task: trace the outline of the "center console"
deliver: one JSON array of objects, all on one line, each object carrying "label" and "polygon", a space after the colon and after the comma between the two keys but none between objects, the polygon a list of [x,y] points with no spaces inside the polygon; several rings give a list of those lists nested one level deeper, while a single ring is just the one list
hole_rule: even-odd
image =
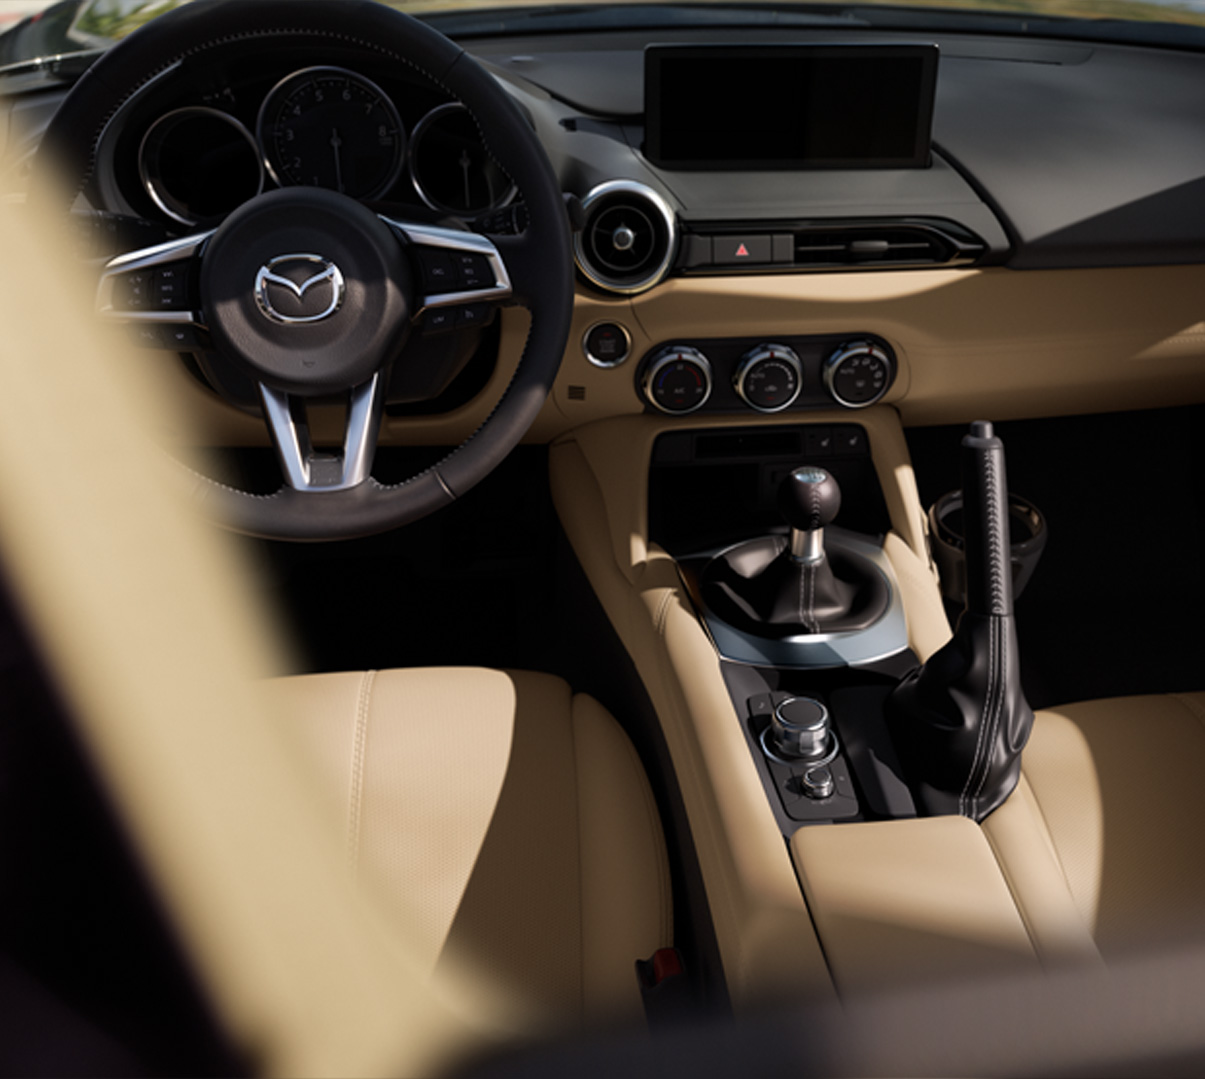
[{"label": "center console", "polygon": [[[802,415],[700,412],[685,419],[647,411],[578,427],[551,446],[550,465],[554,502],[571,544],[643,683],[661,724],[688,818],[730,997],[739,1014],[783,997],[820,999],[891,982],[1003,966],[1037,969],[1041,964],[1031,911],[1023,909],[999,851],[1016,848],[1044,897],[1060,895],[1059,948],[1070,903],[1021,788],[987,820],[917,799],[917,773],[939,791],[945,780],[934,772],[906,773],[899,754],[901,723],[925,731],[934,760],[941,760],[941,696],[962,669],[1003,672],[1008,664],[979,663],[977,648],[951,636],[898,414],[884,405],[855,412],[811,409]],[[982,744],[995,746],[1006,727],[1002,676],[968,719],[988,719]],[[974,752],[972,776],[1015,781],[1012,758]],[[921,689],[909,703],[898,689],[919,668]],[[828,591],[827,601],[808,607],[812,586]],[[836,587],[818,569],[829,556]],[[1083,934],[1069,953],[1089,955]],[[1003,621],[983,638],[1002,642]],[[1008,508],[996,498],[996,524]]]}]

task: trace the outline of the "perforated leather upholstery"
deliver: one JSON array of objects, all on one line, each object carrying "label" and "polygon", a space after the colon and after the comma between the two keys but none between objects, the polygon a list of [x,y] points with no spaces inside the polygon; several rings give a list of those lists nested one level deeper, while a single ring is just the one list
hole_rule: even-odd
[{"label": "perforated leather upholstery", "polygon": [[633,962],[672,942],[670,886],[663,834],[646,775],[620,726],[599,704],[551,676],[469,668],[398,670],[303,676],[268,683],[272,707],[282,720],[300,727],[329,805],[345,832],[349,867],[363,886],[382,891],[401,924],[418,927],[418,956],[433,979],[463,959],[503,991],[525,1027],[640,1017],[641,1002]]}]

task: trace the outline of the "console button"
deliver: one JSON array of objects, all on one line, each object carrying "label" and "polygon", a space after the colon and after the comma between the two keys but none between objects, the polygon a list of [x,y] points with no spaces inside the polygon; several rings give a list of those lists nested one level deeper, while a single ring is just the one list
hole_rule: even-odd
[{"label": "console button", "polygon": [[809,426],[804,429],[804,457],[820,457],[832,455],[833,450],[833,440],[832,429],[826,426]]},{"label": "console button", "polygon": [[868,442],[865,429],[860,426],[852,425],[840,425],[833,428],[833,450],[834,454],[851,456],[865,454],[868,450]]},{"label": "console button", "polygon": [[740,235],[736,236],[712,236],[713,259],[716,264],[725,265],[756,264],[768,264],[772,262],[772,240],[770,235]]},{"label": "console button", "polygon": [[616,367],[624,362],[629,355],[631,340],[625,328],[617,323],[604,322],[591,327],[583,339],[583,350],[587,359],[596,366],[604,368]]}]

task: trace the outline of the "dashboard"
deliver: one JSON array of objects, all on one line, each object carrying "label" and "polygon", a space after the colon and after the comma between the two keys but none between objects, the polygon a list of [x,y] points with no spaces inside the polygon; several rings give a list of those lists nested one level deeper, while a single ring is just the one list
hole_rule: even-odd
[{"label": "dashboard", "polygon": [[[530,437],[542,441],[585,421],[635,412],[751,414],[892,403],[908,423],[956,422],[986,410],[1000,418],[1108,410],[1205,400],[1205,272],[1205,57],[1190,51],[973,34],[884,32],[858,42],[864,50],[921,50],[936,55],[930,144],[918,165],[855,167],[747,160],[720,145],[704,162],[675,163],[650,150],[645,50],[673,45],[704,57],[688,74],[700,83],[728,49],[839,48],[852,40],[848,30],[686,27],[470,37],[462,41],[530,120],[571,203],[578,279],[571,341],[550,402]],[[280,42],[268,48],[230,43],[217,64],[189,60],[157,74],[104,132],[88,197],[117,246],[144,246],[211,226],[255,194],[276,187],[314,185],[348,193],[380,213],[498,237],[522,229],[523,205],[468,112],[433,79],[352,44]],[[394,394],[383,431],[384,441],[459,442],[482,418],[477,396],[507,383],[525,333],[520,312],[506,310],[486,327],[450,325],[438,346],[453,373],[422,401]],[[249,389],[205,361],[183,365],[196,382],[225,400],[197,396],[196,407],[215,442],[262,442]],[[6,100],[6,125],[35,139],[57,96]],[[678,120],[697,102],[695,145],[705,147],[715,99],[679,93]],[[763,88],[741,105],[768,132],[782,116]],[[715,118],[716,139],[731,135],[734,120]]]}]

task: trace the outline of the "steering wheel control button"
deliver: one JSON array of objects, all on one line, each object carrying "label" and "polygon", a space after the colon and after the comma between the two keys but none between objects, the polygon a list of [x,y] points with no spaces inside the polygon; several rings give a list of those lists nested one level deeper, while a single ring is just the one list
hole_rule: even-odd
[{"label": "steering wheel control button", "polygon": [[459,275],[459,286],[466,291],[492,287],[495,283],[487,259],[483,256],[470,253],[458,253],[453,258],[454,265]]},{"label": "steering wheel control button", "polygon": [[491,313],[491,308],[489,304],[482,303],[480,304],[468,304],[455,308],[455,327],[460,328],[477,327],[485,325],[489,321]]},{"label": "steering wheel control button", "polygon": [[450,307],[429,309],[424,315],[423,320],[424,333],[437,333],[451,330],[455,328],[455,309]]},{"label": "steering wheel control button", "polygon": [[148,271],[138,271],[122,275],[115,293],[118,309],[130,311],[146,310],[149,305],[152,274]]},{"label": "steering wheel control button", "polygon": [[455,290],[459,283],[459,278],[450,253],[435,249],[420,249],[418,253],[424,284],[430,291],[443,292]]},{"label": "steering wheel control button", "polygon": [[233,212],[212,236],[201,261],[200,306],[216,349],[258,382],[277,391],[308,396],[337,393],[368,383],[398,355],[411,329],[411,266],[395,233],[381,218],[349,197],[316,187],[290,187],[262,194]]},{"label": "steering wheel control button", "polygon": [[835,782],[831,769],[825,765],[807,770],[803,774],[801,781],[802,790],[806,797],[819,800],[831,797],[835,790]]},{"label": "steering wheel control button", "polygon": [[671,346],[658,352],[648,364],[643,379],[643,394],[656,409],[669,414],[685,414],[695,411],[707,401],[712,389],[712,370],[710,362],[704,354],[695,348]]},{"label": "steering wheel control button", "polygon": [[771,720],[770,734],[774,747],[781,756],[788,759],[812,760],[822,764],[830,749],[830,731],[828,710],[819,700],[807,697],[790,697],[776,705]]},{"label": "steering wheel control button", "polygon": [[798,356],[790,347],[774,344],[766,344],[757,347],[744,355],[736,367],[732,382],[739,397],[753,409],[763,412],[777,412],[790,406],[800,394],[803,382],[803,370]]},{"label": "steering wheel control button", "polygon": [[596,367],[607,369],[619,366],[629,357],[631,346],[631,336],[622,325],[611,322],[604,322],[593,325],[584,335],[582,345],[584,354],[587,360]]},{"label": "steering wheel control button", "polygon": [[891,384],[894,374],[893,360],[883,348],[870,342],[858,341],[844,344],[828,357],[823,368],[824,385],[835,401],[848,408],[861,408],[874,404],[885,395]]},{"label": "steering wheel control button", "polygon": [[181,311],[189,309],[187,264],[178,264],[160,268],[154,271],[151,290],[151,306],[157,310]]}]

